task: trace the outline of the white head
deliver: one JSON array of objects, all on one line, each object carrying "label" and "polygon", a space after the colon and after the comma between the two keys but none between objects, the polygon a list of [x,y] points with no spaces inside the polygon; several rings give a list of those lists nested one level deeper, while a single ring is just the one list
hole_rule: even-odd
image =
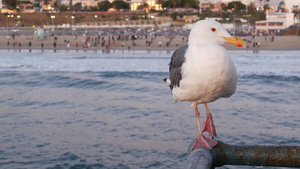
[{"label": "white head", "polygon": [[240,43],[244,43],[241,39],[234,37],[232,37],[220,23],[215,21],[207,20],[201,20],[197,22],[196,22],[193,27],[190,33],[189,40],[189,44],[222,44],[226,42],[232,43],[240,47],[241,45],[245,45]]}]

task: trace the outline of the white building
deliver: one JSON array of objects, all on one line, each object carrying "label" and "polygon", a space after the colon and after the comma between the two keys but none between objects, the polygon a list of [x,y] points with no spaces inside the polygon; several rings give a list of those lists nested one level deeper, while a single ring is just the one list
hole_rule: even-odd
[{"label": "white building", "polygon": [[256,32],[262,33],[271,33],[278,32],[281,30],[285,29],[294,24],[294,13],[278,13],[280,12],[272,13],[268,14],[268,11],[266,15],[266,20],[262,21],[257,21],[256,24]]},{"label": "white building", "polygon": [[300,7],[300,0],[285,0],[284,3],[285,1],[285,6],[289,13],[290,12],[291,12],[293,8],[293,6],[298,6],[299,9]]},{"label": "white building", "polygon": [[289,11],[285,12],[266,13],[266,20],[262,21],[257,21],[256,24],[256,32],[265,32],[269,33],[274,32],[278,32],[291,26],[292,25],[294,25],[296,20],[295,19],[294,13],[292,13],[292,10],[294,6],[298,6],[299,9],[300,7],[300,0],[285,0],[285,8]]},{"label": "white building", "polygon": [[[103,0],[72,0],[72,5],[74,5],[78,3],[82,3],[81,4],[82,7],[91,6],[96,6]],[[64,5],[69,6],[70,4],[70,0],[61,0],[61,4]]]},{"label": "white building", "polygon": [[131,0],[130,3],[130,7],[131,11],[134,11],[138,9],[136,8],[144,3],[144,2],[148,4],[149,5],[149,9],[162,10],[162,9],[161,5],[156,3],[156,0]]}]

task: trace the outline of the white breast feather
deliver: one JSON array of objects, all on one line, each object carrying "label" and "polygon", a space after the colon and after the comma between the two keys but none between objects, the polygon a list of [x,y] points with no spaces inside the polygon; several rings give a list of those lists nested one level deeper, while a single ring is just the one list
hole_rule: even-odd
[{"label": "white breast feather", "polygon": [[175,100],[180,101],[190,101],[195,102],[198,104],[211,102],[221,97],[227,97],[231,96],[234,92],[236,87],[237,75],[236,70],[233,63],[226,50],[222,46],[216,45],[207,45],[199,47],[193,46],[189,46],[185,56],[186,56],[186,62],[183,64],[182,69],[183,78],[180,82],[180,87],[174,88],[172,92]]}]

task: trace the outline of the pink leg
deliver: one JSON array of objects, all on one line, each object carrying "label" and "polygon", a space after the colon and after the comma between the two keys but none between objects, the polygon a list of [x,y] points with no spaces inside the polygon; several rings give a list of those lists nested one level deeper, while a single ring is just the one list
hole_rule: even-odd
[{"label": "pink leg", "polygon": [[203,132],[206,131],[209,133],[212,138],[214,138],[215,135],[216,137],[216,132],[215,127],[214,125],[212,116],[210,112],[206,103],[205,102],[205,106],[207,113],[207,115],[203,125]]},{"label": "pink leg", "polygon": [[199,148],[203,147],[209,149],[210,149],[218,144],[217,143],[217,142],[209,138],[205,137],[202,133],[200,124],[200,120],[199,119],[200,113],[197,108],[196,106],[195,111],[195,113],[197,120],[199,131],[199,136],[195,143],[194,144],[192,148],[193,150]]}]

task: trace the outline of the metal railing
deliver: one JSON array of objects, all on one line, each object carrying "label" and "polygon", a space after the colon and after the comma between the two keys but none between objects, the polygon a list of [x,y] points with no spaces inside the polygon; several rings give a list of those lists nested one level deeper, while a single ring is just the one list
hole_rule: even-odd
[{"label": "metal railing", "polygon": [[211,150],[211,151],[205,148],[200,148],[192,151],[191,149],[193,142],[189,147],[189,156],[186,165],[185,169],[208,169],[218,167],[225,165],[236,165],[259,166],[287,167],[300,168],[300,146],[262,146],[258,145],[248,146],[239,146],[226,144],[218,140],[218,145]]}]

